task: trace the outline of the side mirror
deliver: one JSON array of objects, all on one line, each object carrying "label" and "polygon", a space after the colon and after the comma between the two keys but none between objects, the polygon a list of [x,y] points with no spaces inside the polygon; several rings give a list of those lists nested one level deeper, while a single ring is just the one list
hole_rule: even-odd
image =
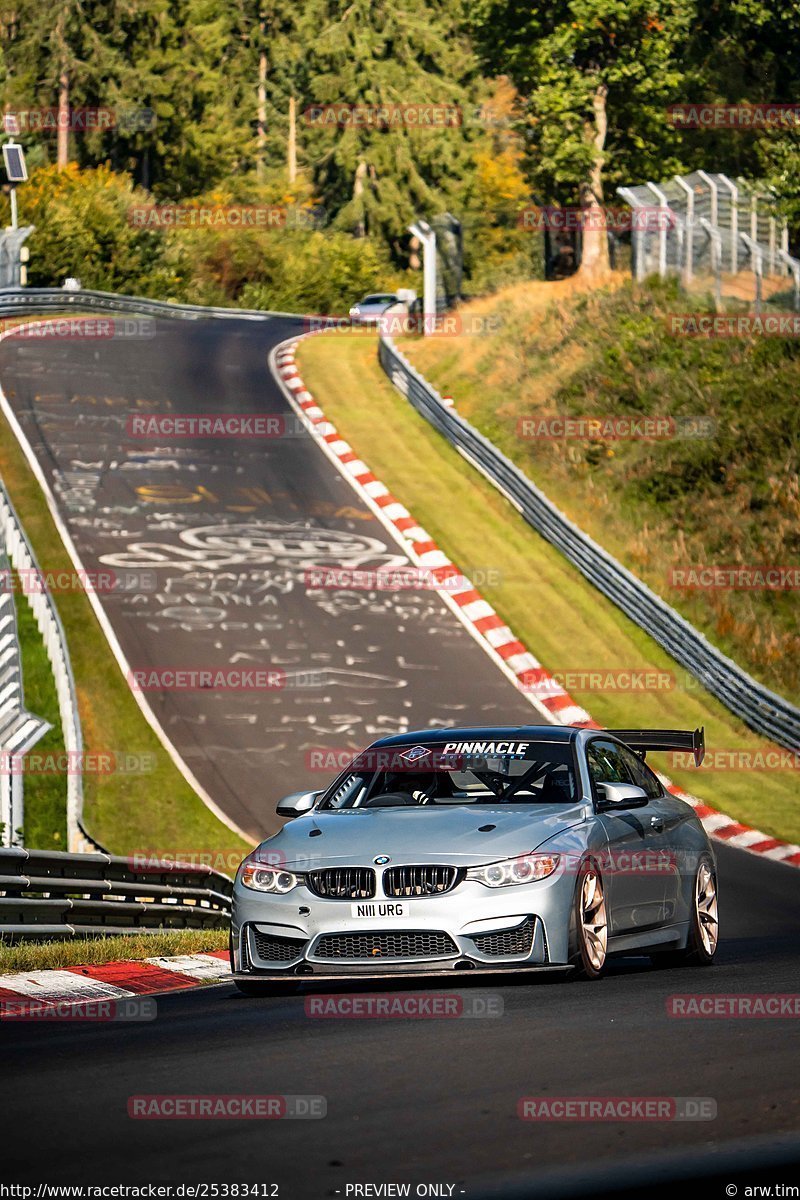
[{"label": "side mirror", "polygon": [[648,795],[640,786],[624,783],[599,783],[597,786],[601,796],[599,807],[602,811],[637,808],[646,806],[648,802]]},{"label": "side mirror", "polygon": [[290,818],[296,818],[311,811],[322,793],[318,791],[312,792],[299,792],[290,794],[281,799],[276,807],[276,811],[279,816]]}]

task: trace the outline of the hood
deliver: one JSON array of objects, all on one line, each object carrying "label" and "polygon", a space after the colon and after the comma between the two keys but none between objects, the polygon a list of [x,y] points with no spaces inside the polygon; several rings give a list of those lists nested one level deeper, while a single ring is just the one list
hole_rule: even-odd
[{"label": "hood", "polygon": [[327,866],[371,866],[377,855],[388,855],[393,865],[436,863],[463,866],[477,865],[530,852],[559,833],[585,821],[592,810],[583,802],[572,805],[478,805],[430,806],[421,811],[409,808],[375,809],[346,809],[308,814],[287,824],[279,833],[263,842],[258,850],[265,859],[298,871],[318,869]]}]

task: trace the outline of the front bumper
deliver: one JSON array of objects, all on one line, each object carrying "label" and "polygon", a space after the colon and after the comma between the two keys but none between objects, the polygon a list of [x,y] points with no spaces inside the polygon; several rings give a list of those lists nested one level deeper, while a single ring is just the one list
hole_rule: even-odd
[{"label": "front bumper", "polygon": [[557,875],[535,883],[492,889],[467,880],[446,894],[405,899],[403,917],[354,918],[351,900],[320,899],[302,886],[283,896],[266,895],[237,885],[234,892],[232,927],[233,974],[245,978],[284,978],[295,975],[353,978],[446,974],[463,969],[490,971],[551,968],[567,965],[569,924],[575,879]]}]

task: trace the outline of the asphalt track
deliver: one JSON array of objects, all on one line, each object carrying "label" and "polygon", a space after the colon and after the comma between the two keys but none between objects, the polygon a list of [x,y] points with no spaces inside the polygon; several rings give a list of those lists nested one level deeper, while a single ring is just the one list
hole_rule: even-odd
[{"label": "asphalt track", "polygon": [[[800,945],[800,872],[723,847],[719,851],[722,945],[713,968],[650,970],[643,959],[622,962],[600,983],[500,977],[405,985],[408,990],[465,995],[475,988],[501,996],[504,1015],[485,1019],[338,1019],[306,1016],[304,994],[243,998],[229,985],[160,998],[156,1021],[137,1025],[0,1024],[3,1108],[2,1178],[20,1182],[278,1182],[284,1200],[344,1195],[348,1183],[454,1183],[454,1196],[480,1197],[501,1185],[520,1184],[519,1195],[544,1195],[537,1181],[549,1171],[582,1168],[591,1178],[613,1164],[623,1182],[630,1157],[675,1152],[684,1170],[701,1154],[799,1132],[797,1018],[677,1019],[666,1014],[672,994],[797,992]],[[678,1123],[530,1123],[517,1118],[517,1101],[524,1096],[630,1096],[710,1097],[717,1105],[716,1120]],[[165,1094],[319,1094],[327,1099],[327,1116],[320,1120],[133,1120],[126,1115],[130,1095]],[[800,1153],[794,1173],[782,1177],[800,1185]]]},{"label": "asphalt track", "polygon": [[[277,830],[274,802],[286,792],[323,786],[336,772],[334,755],[361,748],[377,737],[423,726],[481,723],[514,724],[538,720],[534,709],[496,667],[435,593],[415,586],[398,592],[315,586],[306,573],[313,566],[373,569],[408,562],[382,526],[294,418],[267,365],[268,350],[303,325],[279,317],[265,322],[239,320],[161,321],[143,326],[151,336],[0,342],[0,381],[56,495],[58,506],[90,577],[114,579],[112,588],[100,584],[100,599],[133,671],[196,668],[278,671],[273,689],[147,690],[147,698],[169,737],[202,785],[234,823],[255,838]],[[132,418],[221,413],[276,416],[278,436],[233,438],[140,438]],[[135,746],[98,749],[137,753]]]},{"label": "asphalt track", "polygon": [[[718,852],[722,938],[717,964],[711,969],[653,971],[644,959],[621,962],[597,985],[549,977],[490,976],[404,985],[406,991],[468,996],[476,990],[500,997],[504,1015],[485,1019],[322,1019],[305,1015],[310,989],[250,1000],[226,985],[159,998],[157,1020],[146,1024],[0,1024],[3,1111],[0,1180],[5,1183],[278,1183],[282,1200],[351,1195],[353,1184],[439,1184],[452,1197],[590,1195],[632,1184],[653,1197],[674,1193],[673,1172],[717,1171],[705,1194],[723,1196],[729,1151],[759,1158],[754,1184],[769,1184],[777,1177],[765,1163],[790,1156],[777,1178],[800,1186],[800,1107],[797,1018],[677,1019],[666,1011],[672,995],[796,993],[800,952],[800,872],[721,845]],[[88,396],[121,397],[108,406],[118,418],[136,396],[197,411],[233,403],[284,411],[263,367],[267,342],[286,331],[203,324],[165,328],[146,350],[74,344],[36,348],[37,382],[3,349],[0,375],[51,473],[68,472],[72,461],[101,462],[93,507],[67,510],[87,566],[142,541],[181,546],[180,533],[204,525],[275,519],[387,540],[381,528],[343,511],[354,499],[316,449],[303,442],[247,450],[234,462],[230,445],[188,449],[191,457],[174,467],[122,470],[106,443]],[[398,617],[393,610],[340,619],[318,609],[302,611],[308,599],[298,589],[299,615],[281,607],[269,653],[296,651],[300,665],[338,636],[347,642],[334,664],[345,670],[352,655],[372,674],[407,679],[407,687],[382,693],[380,713],[425,724],[431,719],[518,720],[531,712],[483,655],[443,613]],[[126,1113],[131,1095],[323,1095],[328,1113],[322,1120],[133,1120]],[[523,1122],[516,1113],[521,1097],[704,1097],[716,1102],[715,1120],[677,1122]],[[260,695],[256,734],[236,742],[243,762],[216,795],[255,826],[268,820],[248,791],[264,770],[247,762],[251,745],[264,745],[279,726],[288,697]],[[216,738],[233,737],[240,724],[214,724],[218,704],[207,704],[206,748],[194,729],[187,694],[166,697],[161,714],[180,747],[214,792]],[[130,658],[195,652],[202,633],[122,617],[125,602],[112,598],[108,607]],[[173,530],[134,488],[155,486],[167,473],[171,483],[203,485],[219,499],[197,501],[198,520],[182,516]],[[246,485],[287,492],[269,513],[233,511],[231,488]],[[317,728],[299,740],[294,730],[276,761],[275,777],[298,757],[298,746],[333,736]],[[227,662],[237,639],[204,630],[203,649]],[[350,689],[331,711],[358,711]],[[310,518],[311,501],[334,506]],[[83,480],[52,476],[63,487],[79,486]],[[401,690],[412,708],[391,706]],[[101,528],[97,517],[124,524]],[[107,433],[119,441],[119,421]]]}]

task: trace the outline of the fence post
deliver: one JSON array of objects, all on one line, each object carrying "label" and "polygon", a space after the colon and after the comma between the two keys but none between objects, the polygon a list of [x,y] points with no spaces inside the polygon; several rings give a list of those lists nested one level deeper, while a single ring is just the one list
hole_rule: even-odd
[{"label": "fence post", "polygon": [[730,191],[730,237],[731,271],[736,275],[738,268],[738,187],[725,175],[720,173],[719,178]]},{"label": "fence post", "polygon": [[701,225],[711,239],[711,250],[712,270],[714,278],[714,297],[716,310],[721,311],[721,237],[718,229],[704,218],[701,218]]},{"label": "fence post", "polygon": [[687,289],[691,282],[693,270],[694,206],[694,190],[682,176],[674,175],[674,181],[686,192],[686,228],[684,270],[684,282]]},{"label": "fence post", "polygon": [[776,235],[776,223],[775,218],[771,216],[769,219],[769,233],[768,237],[769,255],[769,274],[774,276],[775,272]]},{"label": "fence post", "polygon": [[710,222],[715,228],[718,224],[718,190],[716,182],[704,170],[698,170],[697,175],[709,186],[711,197],[711,217]]},{"label": "fence post", "polygon": [[[667,235],[666,220],[662,219],[659,223],[659,276],[665,278],[667,271]],[[648,181],[647,186],[658,199],[662,217],[669,211],[669,203],[664,193],[652,182]]]},{"label": "fence post", "polygon": [[763,251],[761,247],[746,234],[741,233],[740,236],[750,250],[752,267],[755,278],[755,312],[760,313],[762,308],[763,286]]},{"label": "fence post", "polygon": [[645,277],[645,240],[646,232],[641,222],[637,220],[637,211],[643,206],[631,189],[624,187],[619,187],[616,192],[628,203],[632,210],[631,236],[634,274],[637,282],[642,282]]}]

